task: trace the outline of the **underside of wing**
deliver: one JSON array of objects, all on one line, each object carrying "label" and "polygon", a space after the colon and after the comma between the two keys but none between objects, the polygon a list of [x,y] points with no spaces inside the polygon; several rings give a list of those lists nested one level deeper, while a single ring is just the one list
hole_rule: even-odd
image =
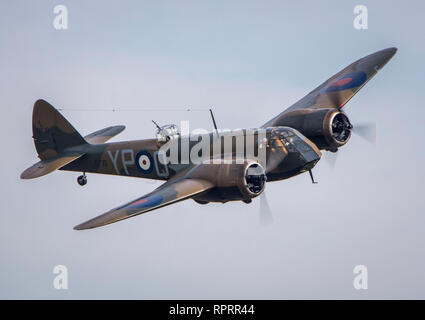
[{"label": "underside of wing", "polygon": [[73,228],[76,230],[81,230],[95,228],[109,224],[137,215],[177,202],[184,200],[208,190],[212,188],[214,185],[206,180],[198,179],[184,179],[174,182],[167,182],[152,192],[144,196],[92,219]]},{"label": "underside of wing", "polygon": [[371,79],[372,79],[379,70],[393,57],[397,50],[396,48],[389,48],[374,53],[360,59],[348,66],[323,83],[318,87],[277,116],[263,125],[263,127],[274,126],[283,115],[291,111],[300,109],[341,108]]},{"label": "underside of wing", "polygon": [[121,125],[116,125],[118,126],[111,126],[94,132],[84,137],[84,139],[88,142],[92,144],[100,144],[104,143],[120,133],[125,129],[125,126]]}]

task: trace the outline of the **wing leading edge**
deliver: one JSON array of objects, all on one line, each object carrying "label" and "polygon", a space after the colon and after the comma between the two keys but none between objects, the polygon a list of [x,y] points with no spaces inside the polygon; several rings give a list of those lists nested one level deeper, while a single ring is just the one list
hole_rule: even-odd
[{"label": "wing leading edge", "polygon": [[101,215],[74,227],[75,230],[82,230],[94,228],[106,225],[150,211],[180,201],[190,198],[195,195],[199,194],[210,189],[215,186],[211,182],[201,179],[191,179],[186,178],[178,181],[165,183],[152,192],[146,195],[124,205],[111,210]]}]

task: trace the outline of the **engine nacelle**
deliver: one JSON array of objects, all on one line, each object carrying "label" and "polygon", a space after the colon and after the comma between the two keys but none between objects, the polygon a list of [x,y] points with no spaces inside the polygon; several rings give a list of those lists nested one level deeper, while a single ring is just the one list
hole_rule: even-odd
[{"label": "engine nacelle", "polygon": [[207,179],[215,184],[216,187],[205,194],[195,197],[194,200],[203,204],[209,202],[223,202],[239,200],[247,202],[251,199],[259,195],[264,191],[266,179],[265,169],[258,163],[254,161],[246,161],[241,164],[204,164],[195,169],[191,174],[191,178]]},{"label": "engine nacelle", "polygon": [[288,126],[298,130],[305,136],[316,144],[319,149],[323,149],[334,152],[340,147],[347,143],[351,135],[352,126],[348,118],[345,114],[337,109],[331,108],[333,109],[307,109],[295,110],[285,114],[275,122],[282,126]]}]

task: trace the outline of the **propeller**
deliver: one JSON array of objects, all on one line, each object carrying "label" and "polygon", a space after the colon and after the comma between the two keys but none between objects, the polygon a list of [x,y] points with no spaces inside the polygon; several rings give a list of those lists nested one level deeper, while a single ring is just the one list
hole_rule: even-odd
[{"label": "propeller", "polygon": [[[352,131],[355,134],[359,136],[368,142],[372,144],[376,144],[376,123],[374,122],[364,122],[366,123],[361,123],[353,126]],[[325,158],[331,168],[334,168],[336,164],[337,158],[338,152],[328,152],[325,154]]]},{"label": "propeller", "polygon": [[370,123],[365,123],[359,124],[353,127],[352,132],[356,134],[372,144],[376,144],[376,123],[372,122],[368,122]]},{"label": "propeller", "polygon": [[273,220],[271,211],[266,195],[264,190],[260,196],[260,222],[263,226],[271,224]]},{"label": "propeller", "polygon": [[[272,148],[267,152],[266,159],[267,159],[265,172],[266,174],[276,169],[287,155],[287,152],[280,141],[276,138],[277,139],[271,139],[268,143],[272,144]],[[263,225],[267,225],[271,224],[273,219],[272,214],[266,195],[264,190],[260,196],[260,223]]]},{"label": "propeller", "polygon": [[[273,148],[271,148],[271,151],[267,153],[266,160],[267,158],[266,167],[266,173],[270,172],[277,168],[282,161],[286,157],[287,153],[277,141],[272,140]],[[266,195],[264,190],[260,196],[260,223],[265,226],[271,224],[273,219],[272,214]]]}]

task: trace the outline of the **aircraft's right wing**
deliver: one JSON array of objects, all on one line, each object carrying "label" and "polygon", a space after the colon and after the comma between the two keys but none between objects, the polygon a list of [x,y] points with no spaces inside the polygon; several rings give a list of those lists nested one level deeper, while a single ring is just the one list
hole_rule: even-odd
[{"label": "aircraft's right wing", "polygon": [[75,230],[81,230],[94,228],[112,223],[131,217],[180,201],[184,200],[208,190],[215,186],[211,182],[201,179],[196,179],[184,178],[174,181],[168,181],[152,192],[140,198],[105,213],[88,221],[74,227]]}]

